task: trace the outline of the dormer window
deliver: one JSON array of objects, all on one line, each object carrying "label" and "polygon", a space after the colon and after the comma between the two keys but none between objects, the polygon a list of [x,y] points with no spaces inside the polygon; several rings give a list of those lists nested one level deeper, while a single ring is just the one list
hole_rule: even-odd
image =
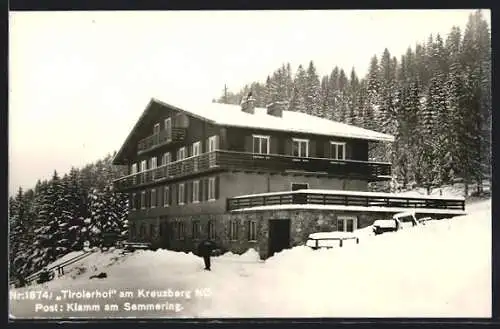
[{"label": "dormer window", "polygon": [[253,153],[262,154],[269,154],[269,146],[270,136],[254,135],[253,136]]},{"label": "dormer window", "polygon": [[341,160],[345,160],[345,153],[346,143],[344,142],[339,142],[331,141],[330,144],[330,156],[332,159]]},{"label": "dormer window", "polygon": [[309,155],[309,140],[307,139],[303,139],[293,138],[292,143],[292,155],[298,157],[308,157]]}]

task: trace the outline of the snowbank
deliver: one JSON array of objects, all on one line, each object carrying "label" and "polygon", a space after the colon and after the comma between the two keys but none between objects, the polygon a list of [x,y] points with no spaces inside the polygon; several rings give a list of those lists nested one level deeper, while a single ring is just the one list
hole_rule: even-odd
[{"label": "snowbank", "polygon": [[[212,272],[203,271],[203,259],[192,254],[164,250],[152,251],[137,251],[126,256],[117,255],[118,251],[97,254],[80,266],[89,269],[88,275],[57,279],[47,284],[47,288],[57,291],[65,287],[90,289],[94,288],[133,289],[155,288],[183,290],[206,288],[211,292],[210,298],[185,300],[184,309],[180,314],[155,313],[141,314],[125,312],[111,314],[102,312],[94,316],[211,317],[491,317],[491,200],[471,204],[468,215],[442,220],[431,220],[424,225],[374,237],[368,228],[354,232],[360,237],[360,244],[347,244],[341,248],[313,250],[305,246],[284,250],[263,262],[259,260],[257,251],[252,249],[242,255],[228,253],[212,259]],[[18,316],[34,316],[32,307],[18,301],[10,311]],[[101,280],[89,280],[90,272],[107,272],[109,278]]]}]

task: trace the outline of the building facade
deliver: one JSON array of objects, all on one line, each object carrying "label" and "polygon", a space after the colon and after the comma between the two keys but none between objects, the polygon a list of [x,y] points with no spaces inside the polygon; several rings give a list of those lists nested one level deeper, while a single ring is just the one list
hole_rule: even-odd
[{"label": "building facade", "polygon": [[[300,221],[306,221],[305,228],[295,223],[283,226],[274,222],[268,212],[243,211],[230,211],[229,200],[237,196],[304,190],[367,191],[369,182],[391,179],[391,164],[369,161],[368,156],[369,143],[392,142],[391,136],[295,112],[286,111],[283,103],[275,103],[265,108],[255,108],[251,97],[240,106],[223,104],[187,106],[172,105],[156,99],[152,99],[115,157],[112,163],[127,166],[130,174],[115,181],[115,188],[130,195],[129,232],[131,241],[151,242],[160,247],[182,251],[193,251],[200,240],[209,237],[224,249],[240,253],[250,248],[258,250],[264,259],[282,247],[270,247],[269,234],[275,230],[288,237],[289,246],[299,244],[310,231],[318,229],[313,223],[322,218],[329,218],[320,229],[339,229],[336,212],[322,210],[302,212]],[[357,220],[341,229],[352,230],[371,220]],[[290,227],[300,227],[298,231]]]}]

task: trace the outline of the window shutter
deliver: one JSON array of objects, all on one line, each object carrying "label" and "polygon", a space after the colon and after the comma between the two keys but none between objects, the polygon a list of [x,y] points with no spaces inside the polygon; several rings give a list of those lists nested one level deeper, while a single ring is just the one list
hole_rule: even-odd
[{"label": "window shutter", "polygon": [[215,199],[219,199],[219,187],[220,185],[219,176],[216,176],[215,179]]},{"label": "window shutter", "polygon": [[184,203],[188,203],[189,197],[189,188],[190,182],[186,182],[184,185]]},{"label": "window shutter", "polygon": [[330,142],[328,141],[324,143],[324,157],[327,158],[331,158],[331,149]]},{"label": "window shutter", "polygon": [[205,152],[208,152],[209,150],[209,140],[211,139],[207,138],[205,144]]},{"label": "window shutter", "polygon": [[203,185],[203,181],[204,180],[200,179],[198,181],[198,201],[201,202],[203,201],[203,195],[202,191]]},{"label": "window shutter", "polygon": [[292,139],[290,138],[286,138],[285,141],[285,155],[292,155]]},{"label": "window shutter", "polygon": [[208,184],[208,179],[204,179],[203,182],[204,180],[203,193],[204,193],[203,197],[204,201],[208,200],[208,188],[209,182]]},{"label": "window shutter", "polygon": [[177,193],[176,184],[172,184],[171,186],[170,184],[170,193],[169,197],[170,205],[174,205],[177,204]]},{"label": "window shutter", "polygon": [[345,153],[346,151],[345,157],[346,161],[347,159],[351,159],[353,158],[352,153],[353,151],[351,143],[346,143],[345,146]]},{"label": "window shutter", "polygon": [[309,157],[316,157],[316,141],[314,140],[310,140],[309,143]]},{"label": "window shutter", "polygon": [[191,203],[192,201],[192,188],[193,182],[191,181],[186,183],[186,199],[185,197],[186,203]]},{"label": "window shutter", "polygon": [[269,140],[270,146],[269,146],[271,155],[272,154],[278,154],[278,148],[279,138],[274,136],[270,136]]},{"label": "window shutter", "polygon": [[253,137],[251,136],[245,136],[244,151],[247,152],[253,152]]},{"label": "window shutter", "polygon": [[222,128],[220,130],[220,134],[219,143],[218,145],[220,149],[228,149],[227,144],[227,132],[226,128]]}]

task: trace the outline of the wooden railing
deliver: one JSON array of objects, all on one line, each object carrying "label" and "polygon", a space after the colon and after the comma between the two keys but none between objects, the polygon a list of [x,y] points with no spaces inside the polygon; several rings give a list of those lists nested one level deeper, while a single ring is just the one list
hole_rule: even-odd
[{"label": "wooden railing", "polygon": [[[54,277],[56,272],[58,277],[63,276],[65,273],[64,268],[84,259],[92,254],[95,250],[90,250],[88,251],[84,251],[83,253],[56,265],[46,268],[47,272],[49,272],[49,278],[50,280]],[[34,283],[37,283],[43,270],[27,276],[24,280],[25,285],[30,285]],[[10,284],[17,285],[19,284],[19,280],[14,280],[8,283]]]},{"label": "wooden railing", "polygon": [[186,132],[186,128],[173,127],[169,133],[165,129],[156,134],[151,135],[143,139],[138,142],[138,155],[148,151],[160,146],[173,142],[183,142],[185,138]]},{"label": "wooden railing", "polygon": [[436,209],[465,210],[465,201],[462,199],[445,199],[393,196],[362,195],[364,192],[360,192],[361,195],[345,194],[340,191],[336,195],[334,191],[326,193],[321,193],[303,191],[289,192],[241,197],[228,198],[227,203],[227,211],[260,206],[296,204],[323,205],[357,206],[368,207],[386,207],[409,208],[429,208]]},{"label": "wooden railing", "polygon": [[217,158],[217,163],[226,168],[237,168],[259,170],[265,170],[283,172],[304,172],[334,174],[343,177],[360,178],[374,180],[387,179],[391,174],[391,164],[387,163],[351,160],[339,160],[323,158],[303,157],[299,157],[277,154],[259,154],[242,152],[224,151],[218,151]]},{"label": "wooden railing", "polygon": [[343,178],[354,178],[365,179],[370,181],[387,179],[391,173],[391,164],[383,163],[348,160],[336,160],[321,158],[304,158],[282,155],[267,155],[221,150],[217,150],[174,162],[152,169],[123,177],[115,181],[115,187],[119,189],[132,188],[165,180],[173,179],[201,173],[217,169],[277,172],[290,172],[334,175]]}]

